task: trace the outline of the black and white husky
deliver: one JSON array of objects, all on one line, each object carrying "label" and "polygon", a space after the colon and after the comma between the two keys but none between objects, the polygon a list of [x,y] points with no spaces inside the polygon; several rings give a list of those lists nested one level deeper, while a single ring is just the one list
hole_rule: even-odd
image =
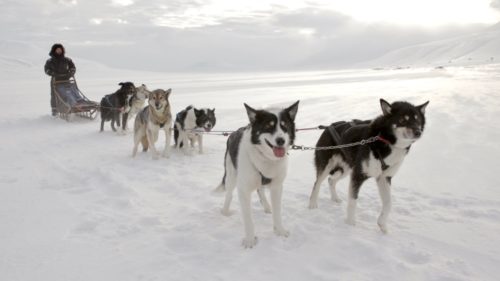
[{"label": "black and white husky", "polygon": [[210,132],[216,124],[215,109],[211,109],[205,108],[201,109],[197,109],[192,106],[189,106],[177,114],[174,126],[174,140],[177,149],[183,148],[184,152],[187,152],[189,142],[192,148],[197,141],[200,153],[203,153],[203,132]]},{"label": "black and white husky", "polygon": [[235,131],[228,138],[224,164],[225,172],[222,182],[216,191],[226,191],[225,200],[221,214],[230,215],[229,209],[234,188],[238,185],[238,194],[243,218],[245,234],[242,245],[246,248],[250,248],[257,244],[251,210],[251,193],[256,189],[266,210],[271,211],[262,189],[263,185],[270,187],[274,232],[279,236],[288,236],[289,232],[283,227],[281,219],[281,199],[283,184],[287,171],[287,152],[290,145],[295,141],[295,118],[298,108],[299,100],[288,108],[279,110],[256,110],[245,104],[246,109],[250,124]]},{"label": "black and white husky", "polygon": [[373,176],[376,180],[382,202],[382,210],[378,220],[378,224],[382,232],[387,233],[387,221],[391,206],[391,180],[400,167],[412,144],[421,137],[425,123],[425,109],[429,102],[416,106],[406,102],[395,102],[391,104],[381,98],[380,102],[383,114],[372,121],[337,122],[333,124],[323,132],[317,143],[317,147],[324,147],[355,142],[375,136],[379,136],[377,141],[366,145],[334,150],[316,150],[315,155],[316,178],[310,199],[309,208],[317,208],[317,202],[320,185],[328,175],[332,201],[340,202],[335,187],[339,180],[350,173],[351,179],[348,193],[347,224],[355,225],[355,211],[360,188],[364,181]]}]

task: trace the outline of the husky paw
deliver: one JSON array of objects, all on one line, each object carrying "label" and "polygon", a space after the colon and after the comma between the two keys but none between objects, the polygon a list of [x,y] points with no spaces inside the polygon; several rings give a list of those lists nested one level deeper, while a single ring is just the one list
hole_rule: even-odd
[{"label": "husky paw", "polygon": [[355,226],[355,224],[356,224],[354,219],[352,218],[347,218],[345,221],[346,224],[353,226]]},{"label": "husky paw", "polygon": [[282,227],[274,227],[274,233],[278,236],[288,237],[290,234],[290,232],[286,230]]},{"label": "husky paw", "polygon": [[378,225],[380,229],[382,232],[382,233],[386,234],[388,233],[388,229],[387,224],[383,224],[379,222],[378,221]]},{"label": "husky paw", "polygon": [[229,210],[222,209],[221,212],[222,215],[227,216],[232,216],[230,215],[234,214],[234,212]]},{"label": "husky paw", "polygon": [[264,210],[265,213],[267,214],[271,214],[272,212],[270,208],[269,207],[265,207]]},{"label": "husky paw", "polygon": [[170,154],[168,153],[163,153],[162,156],[164,158],[170,158]]},{"label": "husky paw", "polygon": [[339,204],[343,201],[339,198],[338,197],[334,198],[331,198],[331,202],[332,201],[337,204]]},{"label": "husky paw", "polygon": [[154,160],[158,160],[160,157],[161,156],[157,153],[155,154],[153,154],[152,159]]},{"label": "husky paw", "polygon": [[242,246],[247,249],[250,248],[252,248],[257,244],[258,240],[258,239],[255,235],[254,237],[248,238],[244,238],[242,241]]},{"label": "husky paw", "polygon": [[318,203],[316,202],[312,202],[312,200],[309,204],[308,208],[311,209],[317,209],[318,207]]}]

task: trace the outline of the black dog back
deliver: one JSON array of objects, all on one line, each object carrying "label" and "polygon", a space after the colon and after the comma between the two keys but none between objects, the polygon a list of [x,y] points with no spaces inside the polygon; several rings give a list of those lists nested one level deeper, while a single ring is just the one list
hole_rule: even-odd
[{"label": "black dog back", "polygon": [[[359,135],[358,131],[363,131],[370,124],[371,120],[360,120],[356,119],[349,122],[347,121],[339,121],[331,124],[329,127],[325,128],[316,144],[317,147],[321,147],[334,146],[349,142],[348,139]],[[317,150],[315,152],[315,165],[318,171],[323,171],[334,153],[341,154],[344,160],[349,163],[353,161],[351,155],[356,152],[357,146],[351,149],[333,150],[325,150],[321,151]]]},{"label": "black dog back", "polygon": [[101,99],[100,107],[101,115],[101,131],[103,131],[103,125],[105,121],[112,121],[111,125],[114,132],[116,130],[114,127],[114,122],[120,125],[119,115],[126,105],[127,105],[129,96],[133,95],[136,91],[135,85],[131,82],[122,82],[118,84],[121,86],[115,93],[109,94],[105,96]]}]

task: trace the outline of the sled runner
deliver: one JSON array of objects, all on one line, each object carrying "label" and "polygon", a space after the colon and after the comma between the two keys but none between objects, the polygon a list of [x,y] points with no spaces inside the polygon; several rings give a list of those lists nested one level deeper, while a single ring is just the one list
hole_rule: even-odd
[{"label": "sled runner", "polygon": [[51,86],[56,98],[56,109],[60,117],[69,122],[70,114],[74,113],[82,118],[86,118],[92,120],[96,118],[99,107],[99,103],[89,100],[78,88],[75,78],[73,76],[68,80],[57,81],[53,77],[51,81]]}]

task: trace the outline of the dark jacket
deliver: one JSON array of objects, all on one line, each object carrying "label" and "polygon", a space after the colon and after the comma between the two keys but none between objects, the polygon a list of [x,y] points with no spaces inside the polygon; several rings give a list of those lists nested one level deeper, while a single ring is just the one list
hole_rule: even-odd
[{"label": "dark jacket", "polygon": [[[51,58],[46,61],[45,68],[45,73],[50,76],[56,77],[56,80],[67,80],[75,74],[76,68],[74,64],[70,58],[65,57],[65,51],[64,47],[60,44],[54,44],[51,49],[49,54]],[[61,55],[56,55],[55,50],[60,47],[63,51]]]}]

